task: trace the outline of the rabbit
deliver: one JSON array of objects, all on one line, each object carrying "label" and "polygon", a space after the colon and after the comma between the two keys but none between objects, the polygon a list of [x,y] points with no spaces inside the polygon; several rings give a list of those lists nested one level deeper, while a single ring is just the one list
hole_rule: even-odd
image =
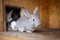
[{"label": "rabbit", "polygon": [[32,14],[26,9],[25,8],[21,8],[23,11],[25,16],[19,18],[16,22],[16,29],[21,32],[25,32],[24,31],[29,33],[33,33],[32,32],[37,29],[35,28],[39,26],[38,25],[42,24],[41,23],[37,15],[38,9],[38,7],[36,7],[33,12],[33,14]]},{"label": "rabbit", "polygon": [[14,10],[12,10],[7,14],[7,18],[8,28],[9,32],[11,30],[16,30],[15,27],[16,29],[15,24],[16,26],[16,20],[19,18],[18,13],[15,13]]},{"label": "rabbit", "polygon": [[12,31],[10,30],[15,31],[17,30],[16,27],[16,21],[13,21],[9,23],[8,26],[8,31]]},{"label": "rabbit", "polygon": [[12,19],[11,15],[13,11],[12,9],[7,15],[6,22],[7,20],[7,26],[8,24],[7,29],[9,32],[11,29],[11,23]]}]

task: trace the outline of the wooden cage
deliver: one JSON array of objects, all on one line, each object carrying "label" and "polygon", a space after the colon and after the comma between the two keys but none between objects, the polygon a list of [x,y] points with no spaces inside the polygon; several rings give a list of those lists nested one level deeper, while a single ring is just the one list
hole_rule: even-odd
[{"label": "wooden cage", "polygon": [[[9,6],[18,7],[20,8],[20,7],[24,7],[29,10],[30,12],[33,12],[33,10],[35,8],[35,6],[38,6],[39,7],[38,16],[41,19],[41,25],[35,30],[40,31],[35,35],[35,33],[29,34],[29,33],[21,33],[22,35],[20,36],[20,38],[17,38],[17,37],[10,37],[10,36],[2,35],[2,33],[0,34],[0,40],[40,40],[41,39],[41,40],[47,39],[48,40],[53,38],[53,40],[57,40],[57,39],[53,38],[54,36],[49,38],[48,36],[45,37],[45,36],[38,35],[40,34],[39,32],[47,30],[46,31],[49,31],[50,30],[52,31],[53,29],[58,31],[60,31],[60,0],[0,0],[0,32],[5,32],[6,29],[5,28],[6,28],[6,22],[5,22],[5,5],[9,5]],[[23,34],[25,34],[25,36],[24,37],[21,37]],[[25,37],[25,36],[29,35],[30,37]],[[4,34],[8,34],[9,32],[6,33]],[[12,32],[13,34],[15,33]],[[51,34],[50,33],[48,35]],[[10,33],[9,35],[11,35]],[[23,14],[22,14],[23,17]],[[28,34],[26,35],[26,34]],[[32,36],[32,35],[34,35]],[[51,30],[52,29],[52,30]],[[44,33],[43,33],[44,34]],[[17,34],[16,34],[17,35]],[[31,35],[31,36],[30,35]],[[60,37],[60,36],[59,36]],[[47,37],[47,38],[46,38]],[[35,39],[36,38],[36,39]]]}]

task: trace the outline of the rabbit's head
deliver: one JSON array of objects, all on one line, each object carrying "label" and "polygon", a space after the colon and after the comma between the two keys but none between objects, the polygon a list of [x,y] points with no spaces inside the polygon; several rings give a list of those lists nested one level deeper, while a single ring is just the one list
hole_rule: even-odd
[{"label": "rabbit's head", "polygon": [[25,15],[28,19],[29,22],[33,25],[35,26],[33,27],[36,27],[41,24],[39,19],[37,15],[38,9],[38,7],[36,7],[33,12],[34,13],[30,13],[27,9],[23,8],[22,9]]}]

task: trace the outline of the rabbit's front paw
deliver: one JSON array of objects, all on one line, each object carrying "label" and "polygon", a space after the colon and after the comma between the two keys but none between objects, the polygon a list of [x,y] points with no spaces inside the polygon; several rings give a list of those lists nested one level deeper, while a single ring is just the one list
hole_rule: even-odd
[{"label": "rabbit's front paw", "polygon": [[25,32],[32,33],[32,31],[31,31],[27,31]]},{"label": "rabbit's front paw", "polygon": [[24,32],[24,28],[19,28],[21,29],[17,29],[19,30],[17,31]]},{"label": "rabbit's front paw", "polygon": [[23,30],[19,30],[19,32],[25,32]]}]

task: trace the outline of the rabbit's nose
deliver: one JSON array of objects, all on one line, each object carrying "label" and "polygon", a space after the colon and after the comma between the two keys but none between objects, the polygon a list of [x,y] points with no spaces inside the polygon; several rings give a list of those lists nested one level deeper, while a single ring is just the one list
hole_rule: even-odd
[{"label": "rabbit's nose", "polygon": [[39,21],[38,23],[34,24],[37,26],[41,24]]}]

